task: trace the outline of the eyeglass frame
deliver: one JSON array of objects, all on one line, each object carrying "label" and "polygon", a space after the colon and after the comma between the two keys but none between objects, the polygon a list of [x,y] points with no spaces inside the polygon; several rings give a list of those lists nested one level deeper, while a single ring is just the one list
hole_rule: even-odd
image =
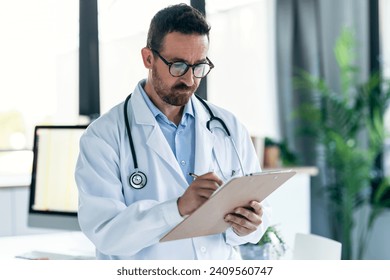
[{"label": "eyeglass frame", "polygon": [[[207,62],[203,62],[195,64],[189,64],[184,61],[180,61],[170,62],[165,59],[159,52],[154,49],[150,48],[150,50],[154,53],[156,53],[161,60],[169,67],[169,73],[174,77],[179,77],[184,76],[188,71],[191,67],[194,77],[199,78],[203,78],[207,76],[214,67],[214,65],[208,57],[206,57]],[[171,73],[171,66],[175,63],[184,63],[187,67],[183,74],[176,76]],[[210,68],[208,72],[202,77],[199,77],[195,76],[194,68],[201,64],[207,64]]]}]

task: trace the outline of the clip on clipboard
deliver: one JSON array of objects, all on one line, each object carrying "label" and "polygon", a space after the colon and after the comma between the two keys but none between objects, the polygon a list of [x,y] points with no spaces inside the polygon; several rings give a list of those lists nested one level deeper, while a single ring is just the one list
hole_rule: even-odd
[{"label": "clip on clipboard", "polygon": [[254,200],[258,201],[262,201],[274,191],[284,184],[286,181],[297,173],[291,170],[284,170],[282,171],[275,171],[255,173],[245,176],[232,178],[222,186],[203,204],[195,211],[176,226],[163,237],[159,240],[162,242],[208,235],[217,234],[225,231],[231,225],[224,221],[225,214],[232,213],[236,207],[243,206],[249,206],[249,202]]}]

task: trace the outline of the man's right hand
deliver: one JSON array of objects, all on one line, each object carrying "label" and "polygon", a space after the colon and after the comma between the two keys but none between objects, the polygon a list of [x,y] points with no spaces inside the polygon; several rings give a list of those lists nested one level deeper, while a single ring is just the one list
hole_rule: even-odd
[{"label": "man's right hand", "polygon": [[196,178],[187,189],[183,195],[179,198],[177,203],[180,215],[183,216],[189,215],[202,205],[212,194],[216,189],[224,183],[214,172],[209,172]]}]

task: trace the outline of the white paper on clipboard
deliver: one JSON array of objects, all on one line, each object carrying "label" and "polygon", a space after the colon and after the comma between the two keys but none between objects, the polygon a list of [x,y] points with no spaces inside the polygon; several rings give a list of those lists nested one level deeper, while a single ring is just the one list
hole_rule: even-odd
[{"label": "white paper on clipboard", "polygon": [[233,211],[236,207],[243,206],[247,206],[251,200],[262,201],[274,191],[285,183],[289,179],[297,173],[291,170],[283,170],[277,171],[263,172],[252,174],[245,176],[232,178],[217,190],[204,204],[165,235],[160,241],[161,242],[208,235],[217,234],[225,231],[230,225],[224,221],[224,216]]}]

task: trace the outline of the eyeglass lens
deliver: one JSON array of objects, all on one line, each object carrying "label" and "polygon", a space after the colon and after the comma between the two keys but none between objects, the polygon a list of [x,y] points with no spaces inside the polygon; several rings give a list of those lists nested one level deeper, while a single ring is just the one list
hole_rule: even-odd
[{"label": "eyeglass lens", "polygon": [[[176,77],[184,75],[188,70],[189,67],[186,63],[182,62],[176,62],[171,64],[170,69],[169,68],[171,75],[172,75]],[[203,63],[199,63],[201,64],[194,65],[192,69],[193,69],[193,73],[195,77],[200,78],[202,78],[207,75],[210,70],[211,69],[209,64]]]}]

